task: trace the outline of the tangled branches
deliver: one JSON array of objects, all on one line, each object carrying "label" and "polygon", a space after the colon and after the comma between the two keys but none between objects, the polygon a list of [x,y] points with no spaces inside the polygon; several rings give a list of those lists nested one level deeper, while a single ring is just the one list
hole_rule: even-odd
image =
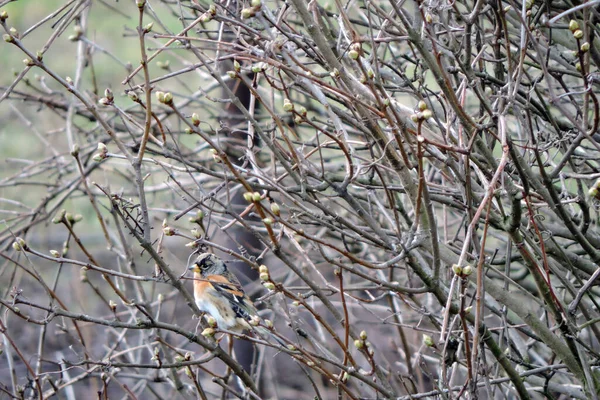
[{"label": "tangled branches", "polygon": [[[11,398],[47,398],[57,394],[167,398],[180,392],[184,397],[297,397],[299,391],[321,398],[570,398],[596,398],[600,385],[596,372],[600,349],[595,281],[600,263],[598,220],[600,106],[595,92],[599,79],[598,10],[595,4],[473,1],[385,2],[225,1],[215,2],[158,0],[114,3],[69,0],[43,17],[7,0],[0,2],[6,62],[25,58],[12,77],[2,73],[0,93],[4,166],[0,178],[2,203],[0,329],[7,368],[0,370],[0,390]],[[235,341],[253,344],[232,350],[233,338],[216,342],[195,305],[185,268],[191,252],[214,251],[249,276],[244,287],[262,309],[263,322],[289,344],[273,343],[252,335],[239,335]]]}]

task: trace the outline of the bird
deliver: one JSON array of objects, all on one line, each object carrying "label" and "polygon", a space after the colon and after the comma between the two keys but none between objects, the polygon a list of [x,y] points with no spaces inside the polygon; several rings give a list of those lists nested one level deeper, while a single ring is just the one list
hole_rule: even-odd
[{"label": "bird", "polygon": [[241,334],[245,331],[254,331],[263,337],[271,337],[283,346],[285,342],[266,328],[258,325],[259,319],[257,310],[251,299],[247,296],[235,274],[229,270],[224,262],[217,255],[210,253],[201,253],[189,268],[194,274],[193,288],[195,302],[199,309],[213,317],[219,329]]}]

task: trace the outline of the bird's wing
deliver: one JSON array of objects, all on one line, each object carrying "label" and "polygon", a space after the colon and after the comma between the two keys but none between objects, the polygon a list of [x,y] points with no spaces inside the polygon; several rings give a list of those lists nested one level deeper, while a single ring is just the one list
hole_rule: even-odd
[{"label": "bird's wing", "polygon": [[210,275],[206,277],[217,292],[228,300],[232,308],[236,314],[236,317],[248,320],[258,313],[251,301],[244,292],[239,283],[237,283],[237,279],[228,279],[227,277],[220,275]]}]

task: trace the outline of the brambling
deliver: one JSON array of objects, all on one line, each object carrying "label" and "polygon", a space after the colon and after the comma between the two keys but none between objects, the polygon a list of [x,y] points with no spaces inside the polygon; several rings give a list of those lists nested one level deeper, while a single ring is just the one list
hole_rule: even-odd
[{"label": "brambling", "polygon": [[282,340],[263,327],[250,323],[259,320],[258,313],[252,301],[245,293],[237,278],[220,258],[210,253],[202,253],[189,268],[194,274],[194,296],[196,304],[200,310],[209,314],[215,319],[219,328],[237,333],[241,333],[246,330],[257,331],[262,336],[272,337],[281,344]]}]

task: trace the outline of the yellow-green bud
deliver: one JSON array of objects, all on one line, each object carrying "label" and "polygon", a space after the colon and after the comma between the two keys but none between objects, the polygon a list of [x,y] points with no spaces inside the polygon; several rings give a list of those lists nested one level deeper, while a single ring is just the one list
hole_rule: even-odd
[{"label": "yellow-green bud", "polygon": [[275,286],[272,282],[264,282],[263,285],[265,288],[272,291],[273,289],[274,291],[276,287]]},{"label": "yellow-green bud", "polygon": [[163,232],[165,236],[173,236],[175,234],[175,230],[172,228],[167,226],[163,228]]},{"label": "yellow-green bud", "polygon": [[111,299],[110,301],[109,299],[109,305],[110,309],[114,312],[116,311],[117,304]]},{"label": "yellow-green bud", "polygon": [[580,49],[581,51],[585,53],[585,52],[589,51],[590,47],[590,46],[589,42],[585,42],[581,45]]},{"label": "yellow-green bud", "polygon": [[294,106],[288,98],[284,99],[283,106],[284,111],[289,112],[293,110],[294,108]]},{"label": "yellow-green bud", "polygon": [[200,17],[200,22],[204,23],[209,22],[212,20],[213,16],[211,13],[207,12],[205,13],[203,13]]},{"label": "yellow-green bud", "polygon": [[262,1],[260,0],[251,0],[251,3],[250,3],[252,7],[260,8],[262,5]]},{"label": "yellow-green bud", "polygon": [[245,192],[243,195],[244,199],[248,202],[253,202],[253,193],[251,192]]},{"label": "yellow-green bud", "polygon": [[260,322],[260,318],[259,317],[255,315],[256,316],[252,316],[249,321],[248,321],[251,326],[258,326]]},{"label": "yellow-green bud", "polygon": [[427,109],[427,105],[425,101],[421,100],[418,103],[418,109],[421,111],[423,111]]},{"label": "yellow-green bud", "polygon": [[58,251],[54,250],[51,250],[49,251],[52,256],[56,258],[59,258],[60,257],[60,253]]},{"label": "yellow-green bud", "polygon": [[73,157],[77,157],[79,154],[80,148],[78,144],[74,144],[72,148],[70,153]]},{"label": "yellow-green bud", "polygon": [[164,94],[164,103],[167,104],[172,104],[173,102],[173,95],[169,92],[168,92]]},{"label": "yellow-green bud", "polygon": [[434,346],[434,342],[431,336],[424,334],[423,337],[423,344],[428,347],[432,347]]},{"label": "yellow-green bud", "polygon": [[234,69],[236,72],[240,72],[241,71],[241,67],[240,63],[236,60],[234,60],[233,65]]},{"label": "yellow-green bud", "polygon": [[260,273],[260,277],[261,281],[269,281],[270,277],[268,273]]},{"label": "yellow-green bud", "polygon": [[[254,16],[255,15],[255,11],[251,8],[245,8],[241,10],[241,15],[243,19],[248,19]],[[261,71],[257,71],[255,72],[259,72]],[[254,67],[252,68],[254,69]],[[254,70],[252,71],[254,72]]]},{"label": "yellow-green bud", "polygon": [[471,275],[473,271],[472,267],[470,265],[466,265],[468,266],[463,267],[462,271],[462,275],[467,276]]},{"label": "yellow-green bud", "polygon": [[423,118],[424,119],[426,120],[432,117],[433,115],[432,111],[428,109],[426,109],[421,113]]},{"label": "yellow-green bud", "polygon": [[156,93],[155,91],[155,95],[157,99],[160,103],[164,103],[164,101],[165,93],[161,91],[157,91]]},{"label": "yellow-green bud", "polygon": [[99,151],[104,154],[106,154],[108,151],[107,147],[104,143],[100,142],[99,142],[97,146],[98,151]]},{"label": "yellow-green bud", "polygon": [[265,225],[272,225],[273,223],[273,219],[268,217],[262,220]]},{"label": "yellow-green bud", "polygon": [[272,211],[274,215],[279,216],[280,214],[280,207],[277,203],[273,202],[270,206],[271,210]]},{"label": "yellow-green bud", "polygon": [[349,58],[354,59],[352,60],[357,60],[359,57],[359,52],[355,50],[350,50],[348,53]]},{"label": "yellow-green bud", "polygon": [[361,349],[364,347],[364,341],[358,339],[354,341],[354,344],[356,348],[360,350]]},{"label": "yellow-green bud", "polygon": [[266,265],[260,265],[259,268],[259,273],[269,273],[268,268]]},{"label": "yellow-green bud", "polygon": [[201,122],[199,117],[197,113],[193,113],[191,118],[193,126],[198,126],[200,123]]},{"label": "yellow-green bud", "polygon": [[114,96],[112,90],[110,88],[106,88],[104,94],[107,99],[112,101],[113,99],[114,101]]},{"label": "yellow-green bud", "polygon": [[569,30],[572,32],[574,32],[579,29],[579,25],[577,21],[575,20],[570,20],[569,25]]},{"label": "yellow-green bud", "polygon": [[584,34],[583,31],[578,29],[579,30],[577,30],[573,32],[573,36],[577,39],[581,39],[582,38]]},{"label": "yellow-green bud", "polygon": [[207,316],[209,317],[206,317],[206,322],[209,327],[215,328],[217,325],[216,319],[211,316]]},{"label": "yellow-green bud", "polygon": [[271,320],[267,319],[265,319],[264,322],[265,327],[268,329],[272,329],[273,327],[273,322]]},{"label": "yellow-green bud", "polygon": [[63,209],[57,213],[52,221],[54,224],[58,224],[62,222],[65,216],[67,210]]},{"label": "yellow-green bud", "polygon": [[261,200],[261,196],[259,192],[254,192],[252,195],[252,200],[255,202],[260,202]]},{"label": "yellow-green bud", "polygon": [[462,267],[460,265],[456,264],[455,263],[452,267],[453,272],[457,275],[461,275],[462,273]]},{"label": "yellow-green bud", "polygon": [[367,332],[363,330],[363,331],[360,332],[360,337],[363,341],[367,339]]},{"label": "yellow-green bud", "polygon": [[237,73],[235,71],[231,70],[230,70],[226,72],[228,73],[227,74],[230,79],[234,79],[237,78]]},{"label": "yellow-green bud", "polygon": [[201,335],[207,338],[210,338],[214,336],[215,334],[215,330],[216,329],[208,327],[210,328],[206,328],[202,331]]}]

